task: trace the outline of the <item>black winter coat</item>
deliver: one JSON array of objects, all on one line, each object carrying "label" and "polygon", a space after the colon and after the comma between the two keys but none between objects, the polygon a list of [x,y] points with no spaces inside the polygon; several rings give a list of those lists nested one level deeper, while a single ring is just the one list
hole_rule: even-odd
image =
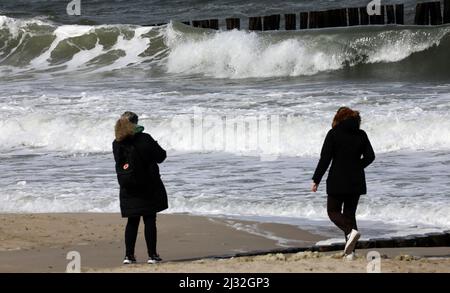
[{"label": "black winter coat", "polygon": [[329,131],[325,139],[321,152],[320,159],[312,179],[317,184],[319,184],[331,161],[332,162],[327,179],[327,194],[341,196],[366,194],[367,190],[364,169],[374,161],[375,155],[372,147],[366,133],[360,129],[358,120],[354,118],[350,118],[341,122],[334,128]]},{"label": "black winter coat", "polygon": [[144,178],[148,179],[147,184],[136,190],[131,191],[124,188],[120,188],[120,205],[122,217],[142,216],[159,212],[168,208],[167,194],[163,183],[160,177],[158,163],[162,163],[166,157],[166,151],[160,147],[158,143],[147,133],[138,133],[120,142],[114,140],[113,145],[113,151],[116,162],[118,161],[119,144],[133,143],[139,155],[139,159],[142,161],[141,168],[136,170],[138,174],[142,174]]}]

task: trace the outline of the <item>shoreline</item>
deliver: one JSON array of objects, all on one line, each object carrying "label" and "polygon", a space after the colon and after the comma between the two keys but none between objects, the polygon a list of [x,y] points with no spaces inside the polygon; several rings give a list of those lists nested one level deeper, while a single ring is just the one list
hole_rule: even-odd
[{"label": "shoreline", "polygon": [[[379,251],[391,272],[420,270],[429,271],[446,271],[450,266],[450,247],[423,247],[379,248],[366,247],[357,251],[359,255],[358,259],[350,265],[340,269],[342,262],[337,251],[326,252],[330,246],[314,246],[317,242],[325,239],[325,237],[313,234],[293,225],[239,220],[235,219],[178,214],[158,214],[158,249],[165,262],[153,267],[141,264],[147,260],[143,232],[143,223],[141,223],[136,247],[136,255],[140,264],[125,267],[121,264],[124,254],[123,234],[126,221],[117,213],[47,213],[43,214],[0,214],[0,220],[3,224],[0,228],[0,272],[64,272],[69,261],[65,259],[69,251],[78,251],[81,256],[82,272],[150,272],[154,271],[169,272],[304,272],[312,271],[329,272],[345,272],[360,271],[366,261],[365,254],[371,250]],[[312,252],[310,247],[318,247],[317,251]]]}]

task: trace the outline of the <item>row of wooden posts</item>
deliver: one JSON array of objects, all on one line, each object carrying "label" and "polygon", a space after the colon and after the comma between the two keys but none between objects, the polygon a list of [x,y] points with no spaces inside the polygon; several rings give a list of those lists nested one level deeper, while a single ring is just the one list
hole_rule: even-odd
[{"label": "row of wooden posts", "polygon": [[[404,4],[397,4],[395,5],[385,5],[381,6],[381,15],[368,15],[366,7],[348,8],[335,9],[324,11],[302,12],[299,15],[299,26],[297,26],[297,14],[284,14],[285,25],[284,30],[308,29],[365,25],[404,24]],[[414,24],[419,25],[437,25],[450,23],[450,0],[443,0],[443,14],[440,1],[422,3],[418,3],[416,7]],[[277,14],[275,15],[250,17],[248,21],[248,29],[255,31],[280,30],[281,15]],[[191,22],[187,21],[183,22],[184,24],[191,25],[195,27],[219,30],[219,19],[208,19],[206,20],[195,20]],[[225,20],[227,30],[237,29],[241,29],[241,22],[239,18],[228,18]]]},{"label": "row of wooden posts", "polygon": [[444,0],[444,9],[443,13],[442,13],[440,0],[436,2],[418,3],[416,9],[415,20],[415,24],[420,25],[439,25],[443,24],[450,23],[450,0]]}]

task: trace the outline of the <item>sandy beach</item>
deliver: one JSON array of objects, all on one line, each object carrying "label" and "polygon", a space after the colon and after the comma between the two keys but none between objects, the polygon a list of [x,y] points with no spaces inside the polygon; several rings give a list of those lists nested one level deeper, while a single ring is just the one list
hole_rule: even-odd
[{"label": "sandy beach", "polygon": [[[69,251],[78,251],[81,255],[82,272],[366,272],[367,261],[365,257],[368,251],[358,250],[358,260],[351,262],[344,262],[338,253],[316,253],[276,254],[215,260],[206,258],[213,256],[223,256],[258,250],[268,250],[286,247],[308,247],[325,238],[289,225],[264,223],[178,214],[163,214],[158,217],[158,249],[165,262],[152,266],[143,264],[147,258],[141,225],[136,251],[139,264],[128,266],[120,265],[124,254],[123,231],[125,221],[119,214],[89,213],[79,214],[0,214],[0,272],[64,272],[67,264],[66,256]],[[412,248],[378,249],[382,257],[382,272],[450,272],[450,247],[438,247],[436,248]]]},{"label": "sandy beach", "polygon": [[[108,268],[120,266],[124,255],[123,233],[126,221],[117,214],[89,213],[91,214],[6,214],[0,215],[0,220],[3,224],[0,230],[0,272],[59,272],[64,271],[67,263],[66,253],[73,250],[81,252],[82,266],[92,268]],[[163,214],[158,216],[158,248],[161,255],[166,261],[181,260],[259,250],[268,250],[285,246],[309,246],[324,238],[288,225],[260,223],[194,216],[182,215],[167,215]],[[143,227],[141,223],[136,249],[137,258],[141,261],[146,261],[147,254],[143,234]],[[250,231],[254,230],[269,237],[289,239],[288,243],[279,243],[275,240],[244,231]]]},{"label": "sandy beach", "polygon": [[[241,257],[229,259],[209,260],[211,259],[194,261],[184,263],[176,262],[171,262],[159,264],[155,266],[151,266],[143,264],[127,267],[123,266],[111,269],[88,269],[87,272],[133,272],[138,273],[149,272],[170,273],[175,272],[206,273],[210,272],[225,273],[233,272],[234,273],[366,273],[368,264],[365,257],[367,250],[361,250],[359,255],[355,261],[343,261],[340,253],[333,253],[301,252],[293,254],[271,254],[252,257]],[[423,273],[450,272],[450,258],[448,248],[435,248],[431,249],[385,249],[383,257],[380,264],[380,270],[384,273]],[[439,256],[427,257],[425,255],[433,255],[435,254]],[[445,257],[438,255],[448,255]]]}]

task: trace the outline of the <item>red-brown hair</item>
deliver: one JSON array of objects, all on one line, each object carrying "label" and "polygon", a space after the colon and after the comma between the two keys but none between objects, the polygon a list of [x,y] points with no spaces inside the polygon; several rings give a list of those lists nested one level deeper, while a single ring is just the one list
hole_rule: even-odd
[{"label": "red-brown hair", "polygon": [[361,119],[360,116],[359,111],[355,111],[347,107],[340,107],[337,111],[333,119],[332,126],[332,128],[334,128],[341,122],[350,118],[357,118],[359,123]]}]

